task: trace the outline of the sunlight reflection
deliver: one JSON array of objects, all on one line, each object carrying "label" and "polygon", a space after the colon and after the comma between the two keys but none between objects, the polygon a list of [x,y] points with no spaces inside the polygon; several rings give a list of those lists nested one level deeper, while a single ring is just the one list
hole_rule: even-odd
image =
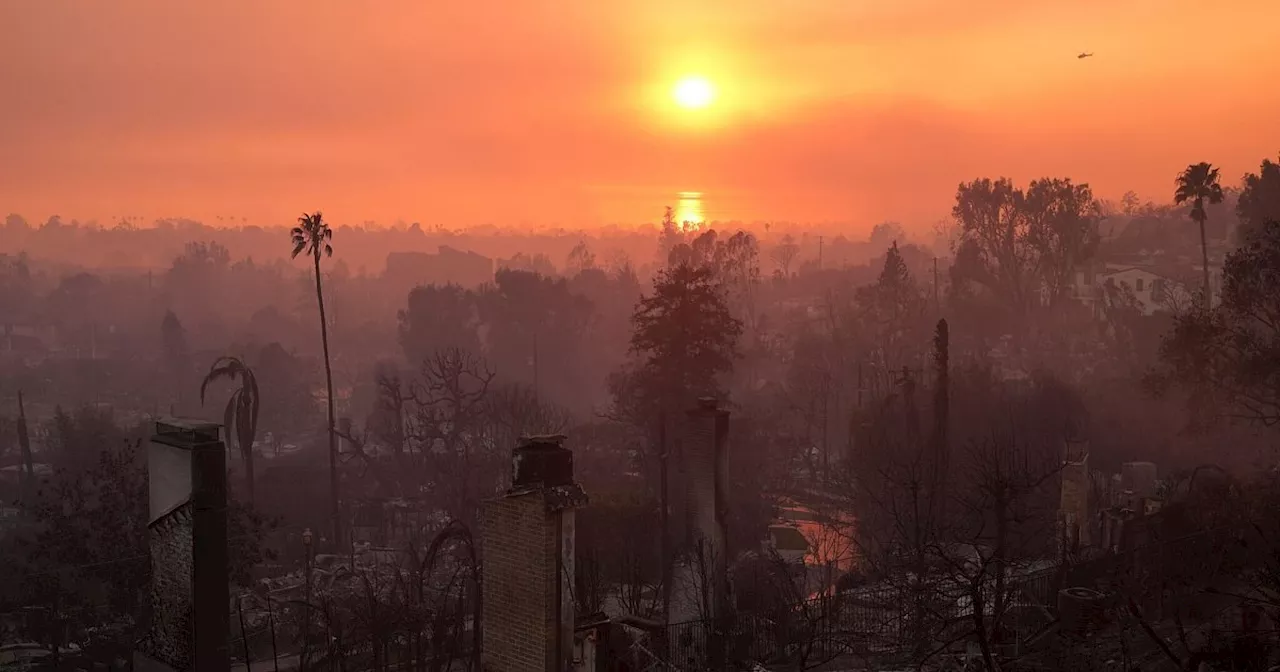
[{"label": "sunlight reflection", "polygon": [[684,229],[698,229],[705,221],[705,213],[702,198],[702,192],[679,192],[675,216],[677,221]]}]

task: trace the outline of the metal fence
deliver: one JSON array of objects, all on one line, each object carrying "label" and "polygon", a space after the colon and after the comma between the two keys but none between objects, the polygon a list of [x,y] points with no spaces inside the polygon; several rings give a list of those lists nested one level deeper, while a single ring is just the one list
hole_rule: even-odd
[{"label": "metal fence", "polygon": [[439,670],[472,670],[475,666],[474,653],[479,644],[472,616],[465,613],[460,620],[453,615],[446,619],[417,617],[413,614],[389,610],[375,621],[370,620],[367,614],[345,615],[340,619],[322,617],[315,608],[303,643],[306,611],[295,604],[274,604],[269,618],[250,621],[240,628],[242,612],[234,610],[230,615],[233,624],[228,644],[234,670],[268,670],[296,665],[302,659],[326,669],[332,664],[345,669],[408,669],[436,665]]},{"label": "metal fence", "polygon": [[[872,586],[814,598],[783,609],[757,613],[738,613],[725,621],[722,642],[716,639],[712,622],[703,620],[672,624],[649,648],[671,669],[704,670],[713,657],[713,649],[722,646],[727,663],[795,661],[800,656],[820,661],[846,654],[857,655],[895,654],[919,648],[921,638],[942,642],[972,627],[973,606],[970,600],[974,586],[934,584],[909,587]],[[1056,565],[1007,577],[1004,588],[1005,607],[1000,626],[1010,646],[1018,647],[1044,630],[1056,617],[1058,591],[1067,586],[1092,587],[1104,593],[1122,593],[1139,601],[1155,601],[1154,608],[1177,593],[1195,591],[1221,566],[1224,549],[1220,533],[1202,532],[1070,565]],[[989,609],[995,598],[994,578],[988,577],[981,584]]]},{"label": "metal fence", "polygon": [[[639,647],[658,670],[706,670],[722,650],[725,664],[795,662],[803,657],[812,663],[848,655],[858,657],[918,653],[922,645],[948,640],[972,630],[972,585],[932,583],[924,586],[871,586],[818,597],[778,609],[734,612],[723,624],[721,634],[708,619],[677,623],[646,637]],[[1084,586],[1143,599],[1152,596],[1167,600],[1173,585],[1192,590],[1218,563],[1223,547],[1215,535],[1201,533],[1067,566],[1053,566],[1011,576],[1005,581],[1005,611],[1000,624],[1008,644],[1017,647],[1034,636],[1055,616],[1058,591],[1065,586]],[[275,657],[299,651],[296,619],[283,606],[274,614],[275,640],[268,624],[249,624],[244,636],[233,625],[232,656],[243,660],[246,638],[253,669],[269,670]],[[419,637],[431,631],[405,623],[392,628],[395,633],[380,638],[384,647],[376,659],[390,668],[429,656]],[[337,657],[352,665],[373,663],[370,634],[358,628],[344,634],[342,645],[333,650],[312,649],[312,658]],[[442,655],[464,669],[476,643],[469,628],[456,634]],[[993,579],[981,583],[990,610],[994,594]]]},{"label": "metal fence", "polygon": [[764,662],[806,659],[810,661],[828,660],[844,655],[886,650],[886,643],[898,640],[907,627],[900,609],[901,596],[897,591],[884,589],[841,595],[817,597],[789,607],[765,613],[737,613],[723,623],[724,633],[718,637],[711,620],[699,620],[673,624],[666,629],[664,641],[653,642],[651,647],[670,668],[685,670],[702,670],[716,658],[716,649],[722,649],[725,663]]}]

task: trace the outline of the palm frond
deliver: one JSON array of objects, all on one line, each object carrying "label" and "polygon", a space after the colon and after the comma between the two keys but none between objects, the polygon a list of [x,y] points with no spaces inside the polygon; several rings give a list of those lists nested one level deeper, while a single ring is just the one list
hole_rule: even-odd
[{"label": "palm frond", "polygon": [[247,390],[246,401],[246,405],[248,412],[248,431],[251,436],[256,435],[260,405],[260,399],[259,388],[252,370],[246,369],[245,382],[246,383],[244,389]]},{"label": "palm frond", "polygon": [[202,405],[204,405],[208,387],[213,383],[222,379],[234,379],[240,376],[242,371],[246,368],[238,358],[227,356],[217,358],[211,365],[201,384],[200,395]]},{"label": "palm frond", "polygon": [[1224,195],[1220,182],[1220,170],[1205,161],[1197,164],[1191,164],[1176,177],[1175,186],[1174,202],[1179,205],[1189,202],[1193,203],[1192,217],[1198,219],[1204,215],[1203,205],[1206,200],[1211,204],[1221,203]]},{"label": "palm frond", "polygon": [[332,246],[326,243],[332,240],[333,230],[324,222],[322,213],[318,211],[312,213],[303,213],[298,219],[298,226],[294,228],[291,234],[294,246],[292,257],[295,258],[305,251],[314,257],[317,261],[323,256],[332,256]]},{"label": "palm frond", "polygon": [[1190,200],[1194,199],[1193,193],[1188,184],[1180,184],[1175,192],[1174,199],[1175,204],[1180,205]]},{"label": "palm frond", "polygon": [[1207,198],[1211,204],[1216,204],[1221,203],[1224,197],[1224,193],[1221,185],[1217,182],[1216,171],[1215,169],[1215,181],[1210,186]]},{"label": "palm frond", "polygon": [[236,399],[235,417],[237,441],[243,454],[246,458],[251,457],[251,453],[255,435],[255,429],[252,423],[253,408],[254,404],[246,388],[241,388]]}]

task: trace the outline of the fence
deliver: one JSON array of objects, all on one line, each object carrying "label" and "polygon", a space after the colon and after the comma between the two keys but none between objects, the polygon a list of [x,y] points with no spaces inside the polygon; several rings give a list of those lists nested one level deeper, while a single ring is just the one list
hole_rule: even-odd
[{"label": "fence", "polygon": [[884,589],[810,599],[790,607],[763,613],[738,613],[724,623],[722,642],[717,642],[711,621],[701,620],[672,624],[667,628],[664,641],[651,642],[650,648],[669,666],[676,669],[703,669],[713,657],[713,647],[722,646],[726,662],[746,662],[806,659],[810,661],[829,660],[837,656],[885,649],[883,642],[895,640],[906,629],[901,611],[893,605],[901,603],[901,595],[896,591]]},{"label": "fence", "polygon": [[[869,655],[902,653],[919,647],[921,638],[939,642],[968,633],[973,617],[972,586],[937,581],[929,586],[903,587],[868,587],[810,599],[785,609],[764,613],[737,614],[725,624],[723,643],[726,659],[731,662],[774,662],[805,657],[814,662],[846,654]],[[1109,592],[1121,591],[1139,601],[1165,600],[1177,592],[1172,586],[1188,592],[1203,584],[1216,568],[1224,546],[1216,534],[1203,532],[1068,566],[1056,565],[1008,578],[1005,585],[1005,608],[1000,625],[1009,646],[1018,648],[1046,628],[1055,618],[1059,590],[1068,586],[1086,586]],[[672,669],[704,669],[717,643],[709,621],[693,621],[669,625],[664,640],[651,642],[649,648]],[[989,577],[981,583],[988,616],[993,616],[994,581]]]},{"label": "fence", "polygon": [[[446,605],[444,612],[433,608],[409,608],[384,602],[374,605],[374,610],[353,612],[336,608],[333,603],[315,605],[308,609],[305,603],[294,600],[273,602],[267,614],[236,610],[230,614],[233,623],[228,651],[239,669],[273,671],[278,667],[294,666],[303,657],[313,666],[330,667],[331,662],[343,669],[424,669],[437,662],[439,670],[471,670],[478,641],[473,614],[456,611],[461,605]],[[242,620],[250,612],[258,618]]]}]

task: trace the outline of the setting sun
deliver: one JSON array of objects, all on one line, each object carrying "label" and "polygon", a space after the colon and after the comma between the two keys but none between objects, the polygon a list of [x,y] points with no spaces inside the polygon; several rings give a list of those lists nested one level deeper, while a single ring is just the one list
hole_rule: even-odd
[{"label": "setting sun", "polygon": [[703,108],[711,104],[715,97],[715,90],[711,83],[703,77],[687,77],[678,81],[673,91],[673,97],[677,105],[689,109]]}]

